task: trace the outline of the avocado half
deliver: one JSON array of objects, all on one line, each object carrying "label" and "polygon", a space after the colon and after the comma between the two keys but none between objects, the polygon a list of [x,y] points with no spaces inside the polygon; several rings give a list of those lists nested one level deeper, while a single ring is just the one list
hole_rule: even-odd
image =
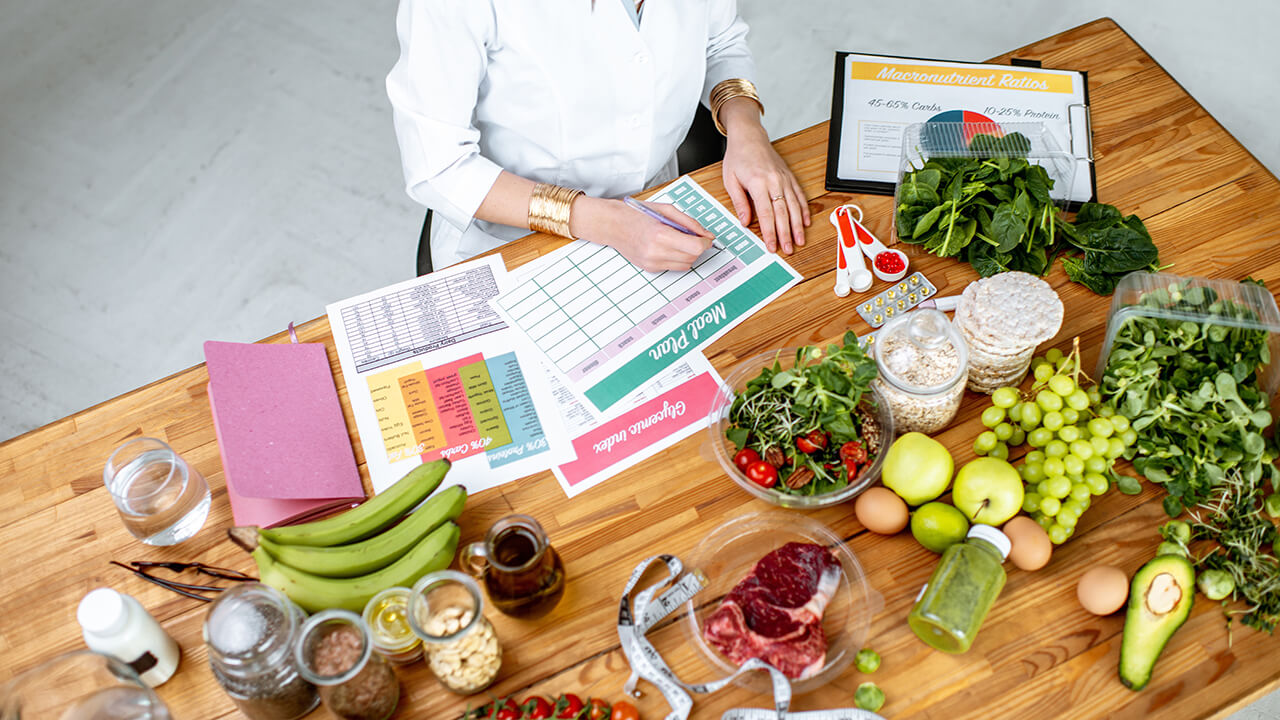
[{"label": "avocado half", "polygon": [[1195,591],[1195,571],[1186,556],[1170,554],[1158,556],[1142,567],[1132,579],[1119,663],[1119,677],[1127,688],[1137,691],[1143,689],[1149,682],[1155,663],[1172,635],[1188,618],[1193,604]]}]

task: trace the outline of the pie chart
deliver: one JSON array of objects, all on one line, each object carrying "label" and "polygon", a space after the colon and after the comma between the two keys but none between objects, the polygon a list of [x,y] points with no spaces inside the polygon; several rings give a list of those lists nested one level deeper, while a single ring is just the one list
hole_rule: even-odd
[{"label": "pie chart", "polygon": [[923,144],[934,152],[956,151],[963,152],[968,146],[973,137],[980,134],[1003,136],[1003,132],[995,121],[982,114],[967,110],[949,110],[936,114],[927,120],[922,135]]}]

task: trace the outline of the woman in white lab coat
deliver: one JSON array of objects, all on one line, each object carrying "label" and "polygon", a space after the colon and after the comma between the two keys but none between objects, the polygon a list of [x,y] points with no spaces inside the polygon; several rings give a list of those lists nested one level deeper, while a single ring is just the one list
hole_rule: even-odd
[{"label": "woman in white lab coat", "polygon": [[735,212],[744,225],[758,215],[763,239],[770,249],[789,253],[804,242],[804,227],[810,220],[806,200],[793,174],[773,149],[760,122],[761,104],[750,82],[756,70],[745,41],[747,26],[737,15],[736,0],[640,0],[573,0],[401,0],[396,23],[402,54],[386,79],[409,195],[436,212],[430,244],[435,267],[445,267],[537,230],[612,246],[637,265],[648,270],[686,269],[710,245],[710,233],[671,206],[652,206],[697,234],[687,235],[645,216],[616,199],[676,177],[676,150],[687,133],[699,101],[708,104],[727,139],[723,178]]}]

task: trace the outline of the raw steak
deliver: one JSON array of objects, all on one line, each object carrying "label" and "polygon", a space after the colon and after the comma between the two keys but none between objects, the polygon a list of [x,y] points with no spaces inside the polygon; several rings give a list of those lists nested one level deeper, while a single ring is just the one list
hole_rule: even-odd
[{"label": "raw steak", "polygon": [[818,673],[824,666],[827,642],[822,626],[823,612],[839,584],[841,566],[829,550],[821,545],[791,542],[765,555],[724,599],[719,608],[705,621],[703,634],[706,641],[728,659],[739,665],[757,656],[793,679],[803,679]]}]

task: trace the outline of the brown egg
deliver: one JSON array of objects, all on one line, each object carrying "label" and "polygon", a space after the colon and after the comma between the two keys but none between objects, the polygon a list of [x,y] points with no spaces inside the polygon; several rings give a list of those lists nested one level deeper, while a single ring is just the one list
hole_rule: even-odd
[{"label": "brown egg", "polygon": [[1117,611],[1125,605],[1129,591],[1129,579],[1121,569],[1110,566],[1097,566],[1086,571],[1079,579],[1077,589],[1078,600],[1084,609],[1096,615],[1108,615]]},{"label": "brown egg", "polygon": [[1018,568],[1025,571],[1033,571],[1041,569],[1049,562],[1052,552],[1052,544],[1046,532],[1037,522],[1026,516],[1017,516],[1007,522],[1002,530],[1012,543],[1008,559]]},{"label": "brown egg", "polygon": [[908,507],[902,499],[889,489],[882,487],[874,487],[865,491],[856,498],[854,509],[855,515],[859,522],[869,530],[879,534],[889,535],[898,533],[905,528],[909,520]]}]

